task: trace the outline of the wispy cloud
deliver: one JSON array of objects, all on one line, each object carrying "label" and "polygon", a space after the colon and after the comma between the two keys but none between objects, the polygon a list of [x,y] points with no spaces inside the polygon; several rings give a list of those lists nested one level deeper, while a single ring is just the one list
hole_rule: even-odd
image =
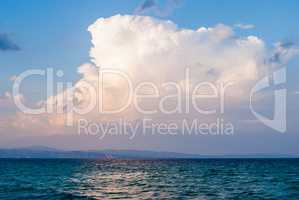
[{"label": "wispy cloud", "polygon": [[4,33],[0,33],[0,51],[16,51],[20,50],[20,48],[15,42],[11,40],[8,34]]},{"label": "wispy cloud", "polygon": [[152,11],[155,15],[162,16],[166,16],[170,14],[176,7],[178,7],[182,0],[167,0],[164,6],[160,6],[156,0],[145,0],[135,9],[134,14],[138,14],[137,15]]},{"label": "wispy cloud", "polygon": [[251,24],[247,24],[240,23],[236,24],[233,26],[241,29],[251,29],[255,28],[255,25]]},{"label": "wispy cloud", "polygon": [[141,13],[147,10],[156,6],[157,6],[155,1],[153,0],[145,0],[143,3],[138,6],[135,12],[140,13]]},{"label": "wispy cloud", "polygon": [[275,51],[273,55],[270,59],[270,62],[273,63],[285,63],[292,57],[299,54],[299,47],[296,43],[291,41],[286,41],[288,42],[279,42],[275,44],[276,48],[275,47]]}]

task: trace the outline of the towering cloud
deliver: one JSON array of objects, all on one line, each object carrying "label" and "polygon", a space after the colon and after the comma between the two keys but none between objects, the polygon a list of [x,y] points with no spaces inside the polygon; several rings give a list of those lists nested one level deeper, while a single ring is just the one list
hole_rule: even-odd
[{"label": "towering cloud", "polygon": [[[287,50],[285,45],[278,45],[275,51],[269,50],[261,39],[255,36],[240,37],[235,34],[232,28],[223,24],[219,24],[213,27],[200,27],[196,30],[179,28],[172,21],[166,21],[144,16],[116,15],[108,18],[100,18],[87,29],[91,35],[92,48],[90,50],[91,61],[79,67],[78,72],[82,77],[73,87],[58,94],[47,99],[44,104],[53,104],[66,112],[67,103],[71,101],[74,106],[83,106],[97,98],[97,93],[102,93],[104,97],[104,105],[111,109],[124,104],[128,90],[127,83],[114,76],[109,76],[99,85],[99,72],[110,69],[127,74],[134,88],[139,82],[150,81],[160,89],[161,84],[170,81],[184,86],[186,79],[184,73],[187,67],[190,71],[190,84],[206,81],[216,83],[234,81],[235,100],[241,99],[243,97],[249,82],[257,80],[259,71],[266,71],[272,63],[271,59],[287,60],[297,52],[287,45]],[[63,117],[53,115],[49,117],[38,117],[45,122],[47,118],[50,124],[63,124]],[[98,121],[107,119],[96,111],[90,112],[85,116]],[[135,116],[135,110],[129,107],[126,111],[126,117]],[[72,96],[67,96],[68,90],[78,91]],[[161,89],[161,95],[167,94],[167,90]],[[88,85],[93,87],[93,90],[89,90]],[[234,104],[235,101],[231,101],[227,104]],[[146,103],[157,105],[151,101]]]},{"label": "towering cloud", "polygon": [[[118,15],[108,18],[100,18],[87,29],[91,32],[93,46],[90,51],[91,63],[80,66],[78,72],[82,75],[82,79],[77,82],[73,89],[79,91],[80,95],[74,95],[75,101],[84,104],[97,96],[92,93],[87,95],[86,86],[85,82],[96,88],[97,93],[104,93],[104,104],[109,107],[115,107],[124,104],[124,97],[128,92],[127,85],[121,80],[112,76],[105,79],[102,86],[98,85],[98,71],[110,69],[126,73],[134,87],[138,83],[144,81],[150,81],[158,86],[165,82],[170,81],[180,84],[184,84],[186,80],[184,75],[186,68],[190,68],[190,74],[191,84],[205,81],[218,82],[227,82],[232,81],[237,82],[238,90],[237,95],[243,90],[243,86],[249,81],[254,80],[257,76],[258,68],[264,68],[265,61],[267,54],[267,50],[262,40],[254,36],[250,36],[243,38],[237,37],[230,26],[219,24],[212,28],[201,27],[195,30],[178,28],[173,22],[158,20],[150,17],[123,15]],[[54,104],[61,107],[66,107],[63,103],[59,102],[58,97],[67,95],[63,93],[48,99],[48,103]]]},{"label": "towering cloud", "polygon": [[266,57],[266,49],[263,41],[255,36],[250,36],[243,38],[237,37],[231,28],[223,24],[219,24],[212,28],[201,27],[196,30],[178,28],[172,21],[163,21],[148,17],[122,15],[117,15],[112,17],[99,19],[87,29],[91,32],[93,46],[90,52],[90,55],[95,66],[102,68],[109,68],[126,70],[133,78],[140,79],[148,78],[150,80],[168,80],[166,79],[179,80],[182,70],[190,66],[196,75],[195,79],[200,80],[208,79],[221,80],[237,80],[244,81],[248,79],[255,79],[258,67],[263,67],[263,62]]}]

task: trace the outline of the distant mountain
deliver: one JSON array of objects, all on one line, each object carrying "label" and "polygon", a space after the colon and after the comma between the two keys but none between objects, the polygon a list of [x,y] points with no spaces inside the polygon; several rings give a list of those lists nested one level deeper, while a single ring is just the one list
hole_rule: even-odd
[{"label": "distant mountain", "polygon": [[32,150],[37,151],[60,151],[60,150],[53,148],[45,146],[44,146],[34,145],[36,146],[31,146],[19,148],[16,149],[21,150],[29,150],[34,151]]},{"label": "distant mountain", "polygon": [[31,147],[18,148],[8,149],[0,149],[0,158],[86,158],[109,159],[115,158],[128,159],[159,159],[170,158],[168,159],[175,158],[195,158],[199,156],[197,155],[185,154],[181,153],[165,152],[145,151],[127,150],[104,150],[96,151],[98,150],[84,151],[69,151],[56,149],[47,147],[39,146],[33,146]]},{"label": "distant mountain", "polygon": [[33,146],[29,147],[18,148],[6,149],[0,149],[0,158],[72,158],[109,159],[171,159],[191,159],[224,158],[295,158],[299,156],[287,155],[274,155],[264,154],[242,155],[207,155],[189,154],[170,152],[147,151],[129,150],[102,150],[80,151],[69,151],[56,149],[48,147],[40,146]]}]

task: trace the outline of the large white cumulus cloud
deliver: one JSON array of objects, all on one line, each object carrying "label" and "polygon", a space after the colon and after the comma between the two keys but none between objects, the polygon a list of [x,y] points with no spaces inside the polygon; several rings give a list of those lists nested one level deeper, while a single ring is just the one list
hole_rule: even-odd
[{"label": "large white cumulus cloud", "polygon": [[[129,75],[131,82],[135,84],[145,81],[150,81],[158,85],[168,81],[174,82],[179,84],[184,83],[185,79],[184,73],[186,68],[190,69],[191,79],[191,83],[196,82],[208,81],[216,83],[223,82],[234,82],[236,87],[234,89],[236,99],[241,98],[240,95],[248,85],[248,82],[256,80],[259,72],[264,71],[272,65],[271,58],[272,50],[269,50],[261,39],[255,36],[240,37],[236,35],[231,27],[221,24],[211,27],[200,27],[196,29],[185,29],[177,27],[177,25],[170,21],[159,20],[154,18],[145,16],[117,15],[107,18],[100,18],[87,28],[91,35],[92,48],[90,50],[91,61],[78,67],[78,73],[82,76],[80,80],[76,82],[72,88],[81,91],[65,101],[65,98],[69,98],[66,94],[68,90],[63,91],[54,96],[48,98],[44,104],[53,104],[63,110],[69,101],[75,102],[76,106],[84,106],[98,97],[96,93],[100,92],[104,94],[104,105],[109,108],[118,107],[118,105],[123,105],[126,98],[127,90],[126,83],[114,77],[109,77],[104,80],[104,85],[98,85],[99,71],[106,69],[119,70]],[[289,51],[280,44],[273,53],[276,53],[275,58],[281,60],[289,59],[290,55]],[[65,118],[58,114],[58,121],[54,115],[43,119],[48,118],[51,125],[53,124],[63,124]],[[90,112],[87,117],[97,120],[101,120],[106,119],[96,111]],[[135,109],[130,110],[124,114],[127,118],[131,114],[135,117]],[[85,83],[92,85],[95,90],[94,92],[88,91]]]},{"label": "large white cumulus cloud", "polygon": [[[157,85],[170,81],[181,84],[186,80],[184,75],[186,68],[189,68],[191,76],[191,85],[193,82],[210,81],[214,83],[234,81],[238,87],[234,92],[239,96],[247,82],[256,78],[259,70],[265,67],[265,60],[268,55],[264,42],[255,36],[241,37],[236,36],[232,28],[223,24],[219,24],[212,28],[200,27],[195,30],[178,28],[177,25],[170,21],[164,21],[145,16],[117,15],[107,18],[100,18],[88,28],[92,39],[92,47],[90,51],[91,62],[83,65],[78,68],[78,73],[82,75],[82,79],[75,84],[74,89],[79,90],[81,95],[74,95],[75,102],[79,102],[84,106],[92,99],[97,98],[97,94],[93,92],[88,92],[85,87],[87,82],[96,88],[96,93],[100,92],[104,94],[104,104],[108,110],[112,109],[124,104],[127,98],[128,90],[126,83],[112,76],[105,79],[104,86],[99,86],[98,81],[99,71],[106,69],[120,70],[122,72],[128,74],[133,85],[143,81],[150,81]],[[48,99],[48,103],[54,104],[59,107],[65,107],[64,103],[70,101],[59,102],[65,94],[66,90],[64,92]],[[135,116],[135,110],[131,109],[126,114],[127,117],[129,113]],[[98,120],[103,118],[103,116],[99,117],[94,117]],[[93,113],[88,116],[94,116]]]},{"label": "large white cumulus cloud", "polygon": [[139,79],[146,78],[152,80],[158,79],[164,81],[168,79],[175,81],[181,78],[181,74],[186,67],[190,67],[198,80],[203,80],[209,78],[226,81],[229,80],[240,81],[255,78],[258,66],[262,66],[265,58],[265,46],[262,40],[254,36],[249,36],[244,38],[240,38],[236,36],[231,28],[222,24],[217,25],[211,28],[200,27],[196,30],[178,28],[172,21],[164,21],[142,16],[117,15],[109,18],[100,18],[87,29],[91,32],[93,46],[90,51],[90,55],[94,64],[98,67],[105,68],[121,69],[131,74],[133,78]]}]

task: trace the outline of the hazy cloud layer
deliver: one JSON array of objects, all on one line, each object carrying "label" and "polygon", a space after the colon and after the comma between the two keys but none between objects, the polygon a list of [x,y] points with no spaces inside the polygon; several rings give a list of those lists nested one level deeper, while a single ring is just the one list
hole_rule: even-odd
[{"label": "hazy cloud layer", "polygon": [[255,25],[251,24],[249,24],[237,23],[239,24],[235,24],[234,26],[241,29],[251,29],[255,28]]}]

